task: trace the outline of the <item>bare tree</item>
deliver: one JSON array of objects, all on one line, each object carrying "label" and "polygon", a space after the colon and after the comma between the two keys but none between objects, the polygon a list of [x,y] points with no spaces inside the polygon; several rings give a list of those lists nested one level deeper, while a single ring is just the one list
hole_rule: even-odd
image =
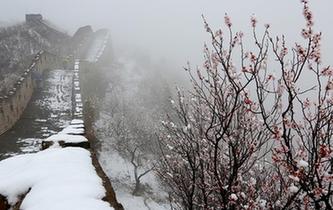
[{"label": "bare tree", "polygon": [[[134,195],[140,195],[143,193],[144,189],[144,187],[141,182],[142,177],[149,173],[150,172],[154,169],[154,164],[151,164],[149,160],[148,160],[144,157],[144,153],[141,152],[139,146],[135,146],[134,150],[127,149],[129,153],[131,156],[131,165],[132,163],[134,169],[135,187],[132,193]],[[145,166],[148,165],[149,167]]]},{"label": "bare tree", "polygon": [[121,71],[112,72],[112,85],[107,97],[109,98],[108,107],[109,119],[106,126],[105,134],[112,138],[112,147],[126,160],[132,165],[131,176],[134,180],[132,194],[135,195],[142,195],[149,192],[149,184],[142,182],[143,178],[149,174],[153,169],[155,165],[155,153],[157,145],[156,135],[156,131],[159,124],[161,114],[166,107],[164,101],[168,100],[169,94],[167,86],[163,80],[159,76],[156,72],[151,72],[145,68],[153,68],[149,65],[142,67],[143,64],[137,65],[134,73],[132,69],[125,69]]},{"label": "bare tree", "polygon": [[134,186],[132,194],[137,196],[142,194],[145,190],[145,186],[141,182],[142,178],[150,172],[151,172],[154,167],[154,162],[151,153],[152,147],[153,145],[151,143],[155,137],[153,131],[151,131],[150,122],[146,115],[149,115],[145,112],[137,112],[138,110],[134,110],[129,107],[128,104],[124,104],[120,107],[122,111],[114,113],[109,124],[107,132],[115,141],[114,146],[119,153],[122,157],[130,162],[133,167]]}]

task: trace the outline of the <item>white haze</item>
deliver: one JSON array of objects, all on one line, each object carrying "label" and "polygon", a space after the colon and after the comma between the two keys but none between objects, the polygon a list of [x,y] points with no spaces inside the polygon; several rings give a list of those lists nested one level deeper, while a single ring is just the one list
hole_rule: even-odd
[{"label": "white haze", "polygon": [[[302,8],[299,0],[235,0],[231,1],[223,0],[105,0],[59,0],[55,1],[45,0],[1,0],[0,17],[0,23],[24,21],[24,13],[41,13],[47,19],[71,33],[81,26],[91,24],[95,29],[103,27],[110,28],[116,50],[125,49],[139,49],[156,60],[171,63],[174,67],[179,69],[189,61],[194,64],[200,65],[202,56],[202,44],[209,39],[203,28],[201,14],[204,14],[213,27],[223,26],[225,12],[231,16],[236,30],[242,30],[246,33],[250,31],[249,22],[250,15],[255,14],[261,24],[271,23],[273,31],[289,35],[289,41],[293,41],[303,25]],[[333,42],[333,30],[331,29],[333,0],[313,0],[309,2],[315,14],[316,27],[324,33],[324,61],[332,64]]]}]

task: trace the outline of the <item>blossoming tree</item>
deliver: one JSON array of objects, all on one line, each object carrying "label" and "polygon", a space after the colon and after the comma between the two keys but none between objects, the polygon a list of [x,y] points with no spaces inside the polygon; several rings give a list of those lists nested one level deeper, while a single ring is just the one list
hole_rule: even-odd
[{"label": "blossoming tree", "polygon": [[[270,25],[266,24],[263,32],[257,33],[257,19],[251,18],[253,33],[254,47],[248,52],[243,41],[244,34],[240,32],[234,33],[232,29],[232,23],[229,17],[225,15],[226,34],[220,29],[214,32],[204,18],[205,27],[211,38],[211,47],[204,46],[205,61],[203,67],[195,71],[189,66],[185,68],[189,74],[193,88],[188,97],[179,89],[177,103],[173,102],[175,113],[168,116],[168,120],[163,122],[165,130],[160,133],[162,157],[158,172],[163,180],[169,185],[174,204],[183,209],[333,209],[333,192],[332,188],[333,176],[332,124],[333,120],[333,69],[329,66],[322,66],[320,49],[321,35],[313,30],[313,16],[309,8],[307,0],[302,0],[303,10],[306,26],[301,32],[304,42],[288,48],[284,36],[273,37],[270,31]],[[310,82],[303,84],[305,78],[311,78]],[[270,66],[279,70],[273,73]]]}]

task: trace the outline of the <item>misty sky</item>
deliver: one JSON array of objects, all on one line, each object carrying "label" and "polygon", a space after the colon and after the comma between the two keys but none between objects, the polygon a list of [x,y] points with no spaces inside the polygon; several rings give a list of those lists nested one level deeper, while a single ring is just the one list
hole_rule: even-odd
[{"label": "misty sky", "polygon": [[[46,18],[64,29],[69,33],[73,33],[78,27],[90,24],[96,29],[103,27],[110,28],[114,44],[118,46],[124,46],[132,48],[138,48],[157,59],[162,58],[183,65],[188,60],[198,64],[201,57],[203,42],[209,40],[202,25],[201,14],[204,14],[213,27],[222,26],[225,12],[230,15],[237,30],[242,30],[245,34],[250,31],[249,24],[249,18],[253,13],[259,19],[259,23],[271,23],[274,32],[288,34],[291,42],[297,34],[298,35],[302,25],[302,14],[300,0],[172,0],[51,0],[1,0],[0,17],[0,22],[11,22],[24,21],[24,13],[41,13]],[[324,32],[324,44],[325,62],[333,64],[333,29],[331,29],[332,22],[333,0],[309,0],[314,11],[317,28]]]}]

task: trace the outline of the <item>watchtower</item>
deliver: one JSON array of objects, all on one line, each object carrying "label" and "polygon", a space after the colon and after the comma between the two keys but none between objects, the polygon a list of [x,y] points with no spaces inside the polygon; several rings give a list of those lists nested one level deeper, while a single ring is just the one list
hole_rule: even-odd
[{"label": "watchtower", "polygon": [[43,16],[40,14],[26,14],[26,23],[34,23],[39,22],[43,20]]}]

